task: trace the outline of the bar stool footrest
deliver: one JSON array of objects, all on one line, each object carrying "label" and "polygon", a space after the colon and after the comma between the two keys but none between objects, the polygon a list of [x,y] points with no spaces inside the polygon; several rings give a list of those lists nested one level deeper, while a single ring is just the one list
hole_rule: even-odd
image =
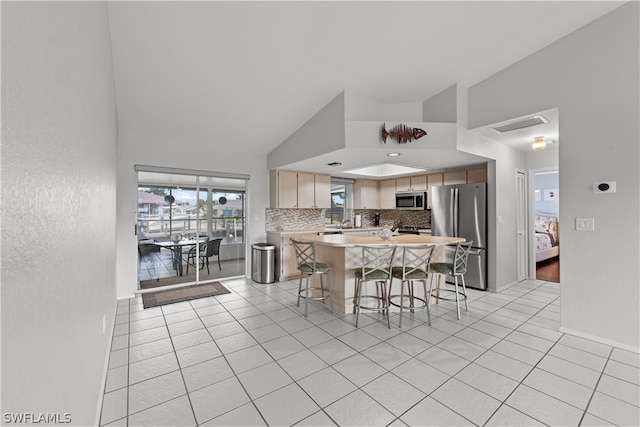
[{"label": "bar stool footrest", "polygon": [[312,296],[307,297],[307,289],[303,289],[297,294],[302,298],[303,298],[311,300],[321,300],[323,301],[330,297],[330,290],[325,288],[326,289],[323,289],[319,287],[310,287],[309,286],[308,291],[313,295],[313,291],[316,291],[318,293],[322,293],[322,296]]},{"label": "bar stool footrest", "polygon": [[419,297],[414,296],[412,297],[405,295],[404,298],[409,300],[413,299],[415,301],[420,301],[420,305],[405,305],[401,306],[400,304],[393,301],[395,299],[401,299],[401,295],[390,295],[389,298],[389,304],[402,309],[407,310],[415,310],[422,309],[426,308],[427,304],[426,299]]},{"label": "bar stool footrest", "polygon": [[[441,292],[445,292],[456,293],[456,289],[452,289],[438,288],[440,289],[435,289],[431,291],[431,297],[435,298],[438,300],[440,300],[452,302],[456,302],[456,301],[455,297],[445,297],[437,295],[437,294]],[[457,293],[461,296],[466,300],[467,298],[466,294],[462,292],[458,291]]]},{"label": "bar stool footrest", "polygon": [[[385,311],[389,308],[386,306],[381,306],[379,305],[375,307],[362,305],[361,306],[360,301],[358,303],[359,308],[374,311]],[[372,300],[376,300],[380,302],[384,301],[379,297],[375,295],[360,295],[359,300],[368,299]]]}]

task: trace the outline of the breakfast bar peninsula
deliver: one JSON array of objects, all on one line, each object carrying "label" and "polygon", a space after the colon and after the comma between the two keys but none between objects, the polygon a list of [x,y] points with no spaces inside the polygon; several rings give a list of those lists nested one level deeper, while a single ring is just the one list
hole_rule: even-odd
[{"label": "breakfast bar peninsula", "polygon": [[330,281],[331,297],[328,302],[334,310],[339,312],[348,313],[352,311],[353,290],[355,281],[354,270],[361,267],[362,259],[361,246],[397,246],[393,265],[402,265],[402,247],[430,244],[436,246],[431,260],[444,260],[444,245],[461,242],[466,239],[455,237],[446,237],[426,235],[403,234],[393,236],[389,239],[385,240],[378,236],[359,236],[351,235],[345,234],[318,235],[310,234],[300,236],[301,240],[315,242],[317,261],[331,264]]}]

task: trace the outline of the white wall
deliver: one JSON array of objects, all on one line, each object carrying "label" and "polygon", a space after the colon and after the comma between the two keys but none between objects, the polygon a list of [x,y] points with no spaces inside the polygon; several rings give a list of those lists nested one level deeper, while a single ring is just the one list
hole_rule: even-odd
[{"label": "white wall", "polygon": [[265,225],[265,211],[269,202],[268,174],[265,156],[246,152],[241,141],[229,145],[222,141],[200,140],[176,140],[150,135],[138,135],[121,130],[118,143],[117,226],[118,245],[117,250],[117,291],[118,299],[133,296],[137,289],[137,238],[134,233],[137,207],[137,176],[134,170],[136,164],[251,175],[247,187],[247,218],[246,273],[250,275],[251,244],[266,240]]},{"label": "white wall", "polygon": [[423,120],[431,122],[452,123],[458,123],[458,98],[457,94],[458,90],[458,84],[453,85],[423,102]]},{"label": "white wall", "polygon": [[[91,425],[95,422],[116,304],[115,281],[116,118],[109,34],[105,3],[2,2],[2,354],[2,413],[35,413],[65,413],[69,413],[72,425]],[[103,335],[103,315],[108,327]]]},{"label": "white wall", "polygon": [[523,170],[526,166],[526,154],[520,151],[485,137],[475,132],[465,130],[462,126],[458,126],[458,139],[457,144],[458,150],[477,155],[482,155],[495,161],[488,162],[488,199],[487,203],[488,261],[488,291],[499,291],[505,287],[517,282],[516,255],[516,205],[515,201],[516,189],[516,170]]},{"label": "white wall", "polygon": [[[592,232],[579,232],[568,226],[562,227],[561,306],[561,330],[637,350],[639,346],[640,252],[639,211],[640,177],[638,172],[640,130],[639,79],[639,3],[629,2],[616,10],[472,87],[469,92],[469,121],[472,128],[555,107],[559,107],[560,119],[559,158],[561,203],[560,224],[573,224],[576,217],[595,218],[596,229]],[[618,192],[614,194],[593,194],[592,183],[600,180],[617,181]]]},{"label": "white wall", "polygon": [[535,182],[534,183],[535,190],[539,195],[539,200],[534,200],[534,212],[546,213],[557,216],[559,213],[559,207],[560,197],[559,193],[556,199],[548,200],[545,197],[545,191],[548,191],[552,189],[559,189],[559,175],[556,171],[552,173],[542,173],[534,174],[532,178]]},{"label": "white wall", "polygon": [[344,118],[348,121],[398,121],[402,122],[407,121],[414,122],[418,122],[422,121],[422,107],[421,103],[413,103],[391,104],[379,102],[369,98],[360,95],[349,89],[344,92],[344,103],[345,107]]},{"label": "white wall", "polygon": [[345,95],[343,91],[267,155],[268,170],[275,169],[291,163],[334,151],[345,147],[345,131],[344,127],[345,115]]}]

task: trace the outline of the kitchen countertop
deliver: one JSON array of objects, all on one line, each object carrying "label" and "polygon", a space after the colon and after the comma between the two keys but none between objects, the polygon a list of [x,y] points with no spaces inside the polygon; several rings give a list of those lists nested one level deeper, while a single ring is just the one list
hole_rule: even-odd
[{"label": "kitchen countertop", "polygon": [[321,245],[346,248],[365,245],[370,246],[399,245],[399,246],[429,244],[442,245],[451,243],[464,242],[464,238],[425,235],[405,234],[392,236],[389,240],[384,240],[378,236],[351,236],[347,234],[334,234],[330,235],[310,236],[306,239]]},{"label": "kitchen countertop", "polygon": [[297,229],[275,230],[266,230],[266,233],[275,234],[287,235],[288,234],[316,234],[320,232],[342,231],[344,233],[363,231],[375,231],[382,230],[383,227],[372,227],[350,228],[346,228],[342,229],[333,227],[327,227],[325,228]]}]

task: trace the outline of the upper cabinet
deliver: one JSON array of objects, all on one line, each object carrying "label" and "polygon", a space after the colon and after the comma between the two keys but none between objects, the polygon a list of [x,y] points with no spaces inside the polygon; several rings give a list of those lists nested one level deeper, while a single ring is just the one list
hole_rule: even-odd
[{"label": "upper cabinet", "polygon": [[419,176],[405,177],[396,179],[396,191],[401,192],[408,192],[427,191],[427,175],[421,175]]},{"label": "upper cabinet", "polygon": [[331,176],[322,174],[314,174],[314,191],[315,199],[314,208],[331,208]]},{"label": "upper cabinet", "polygon": [[270,171],[270,204],[272,208],[330,208],[330,175],[316,174],[292,171],[276,170]]},{"label": "upper cabinet", "polygon": [[465,184],[467,183],[467,170],[458,170],[456,171],[450,171],[444,172],[444,178],[443,183],[444,185]]},{"label": "upper cabinet", "polygon": [[487,182],[487,167],[474,168],[467,170],[467,183],[482,183]]},{"label": "upper cabinet", "polygon": [[272,208],[297,208],[298,201],[297,198],[297,172],[291,171],[272,170],[270,173],[270,204]]},{"label": "upper cabinet", "polygon": [[365,179],[356,179],[354,186],[354,209],[380,209],[380,203],[379,186],[378,181]]},{"label": "upper cabinet", "polygon": [[380,196],[379,204],[380,209],[395,209],[396,179],[390,179],[388,180],[383,180],[379,182],[379,198]]},{"label": "upper cabinet", "polygon": [[476,167],[463,170],[447,171],[443,173],[443,185],[448,185],[472,183],[480,183],[487,182],[487,166],[482,166],[480,167]]},{"label": "upper cabinet", "polygon": [[[353,209],[395,209],[395,192],[428,192],[427,199],[427,208],[431,209],[431,190],[433,186],[487,182],[487,166],[467,169],[441,172],[424,175],[383,180],[356,179],[353,189]],[[328,175],[294,171],[272,170],[270,174],[270,207],[275,208],[313,208],[320,209],[331,208],[331,177]]]}]

